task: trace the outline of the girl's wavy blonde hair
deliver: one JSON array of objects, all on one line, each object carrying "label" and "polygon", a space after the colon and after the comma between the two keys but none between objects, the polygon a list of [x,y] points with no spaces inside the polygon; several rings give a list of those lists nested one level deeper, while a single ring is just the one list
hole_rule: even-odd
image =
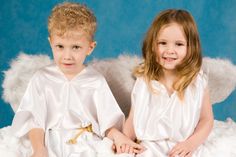
[{"label": "girl's wavy blonde hair", "polygon": [[55,33],[56,34],[60,36],[62,36],[66,33],[70,31],[81,31],[81,30],[88,34],[91,40],[92,39],[93,40],[95,32],[96,32],[96,27],[97,23],[96,22],[96,18],[92,11],[84,5],[77,3],[67,2],[56,5],[55,7],[54,7],[48,19],[48,28],[49,36],[50,36]]},{"label": "girl's wavy blonde hair", "polygon": [[187,43],[187,53],[181,64],[176,67],[177,74],[179,79],[173,84],[173,89],[177,91],[180,98],[183,99],[184,95],[184,91],[187,87],[194,79],[197,75],[200,70],[202,63],[202,58],[200,41],[198,32],[197,27],[193,18],[186,10],[180,10],[170,9],[162,12],[155,18],[151,26],[148,30],[145,37],[143,42],[142,53],[144,60],[145,61],[134,69],[134,75],[139,77],[142,76],[148,83],[149,88],[152,89],[150,82],[152,80],[159,80],[163,73],[161,65],[157,62],[157,58],[155,50],[157,38],[161,29],[168,25],[172,23],[176,23],[183,28],[183,30]]}]

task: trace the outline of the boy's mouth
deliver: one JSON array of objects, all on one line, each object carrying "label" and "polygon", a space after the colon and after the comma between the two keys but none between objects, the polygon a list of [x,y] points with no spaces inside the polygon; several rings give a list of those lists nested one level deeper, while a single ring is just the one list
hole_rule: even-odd
[{"label": "boy's mouth", "polygon": [[73,63],[61,63],[65,66],[68,67],[73,65]]}]

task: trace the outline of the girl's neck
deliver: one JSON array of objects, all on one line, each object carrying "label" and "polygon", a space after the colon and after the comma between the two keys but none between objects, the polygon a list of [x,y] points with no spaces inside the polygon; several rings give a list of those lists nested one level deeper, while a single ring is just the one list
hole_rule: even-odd
[{"label": "girl's neck", "polygon": [[170,95],[174,92],[173,85],[177,78],[177,76],[175,72],[171,71],[167,71],[163,70],[163,74],[159,81],[165,86],[168,93]]},{"label": "girl's neck", "polygon": [[176,72],[173,71],[163,70],[163,75],[161,79],[161,80],[165,80],[165,82],[168,82],[173,84],[176,80],[177,78]]}]

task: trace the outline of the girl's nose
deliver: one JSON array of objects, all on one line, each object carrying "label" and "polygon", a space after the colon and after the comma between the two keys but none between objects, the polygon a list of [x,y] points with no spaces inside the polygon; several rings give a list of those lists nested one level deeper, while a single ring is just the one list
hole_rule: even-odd
[{"label": "girl's nose", "polygon": [[167,51],[165,51],[169,54],[174,54],[175,53],[175,49],[174,46],[170,45],[167,47]]}]

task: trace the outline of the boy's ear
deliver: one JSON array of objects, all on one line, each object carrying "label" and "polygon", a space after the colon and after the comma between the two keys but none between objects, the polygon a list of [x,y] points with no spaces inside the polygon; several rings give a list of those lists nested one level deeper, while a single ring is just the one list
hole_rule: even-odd
[{"label": "boy's ear", "polygon": [[88,53],[86,54],[89,55],[90,55],[94,49],[96,47],[97,43],[98,42],[94,41],[90,43],[90,49]]},{"label": "boy's ear", "polygon": [[51,39],[52,38],[48,37],[49,44],[51,45]]}]

